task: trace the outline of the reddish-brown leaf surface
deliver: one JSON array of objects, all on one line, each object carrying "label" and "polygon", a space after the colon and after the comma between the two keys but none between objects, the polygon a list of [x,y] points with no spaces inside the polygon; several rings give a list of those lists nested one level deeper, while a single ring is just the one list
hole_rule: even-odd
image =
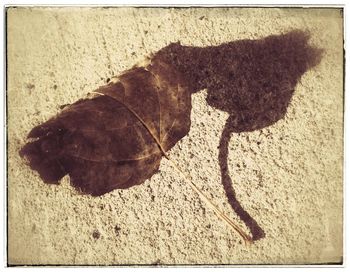
[{"label": "reddish-brown leaf surface", "polygon": [[20,152],[21,155],[27,157],[30,167],[38,172],[45,182],[57,184],[62,177],[68,174],[72,184],[82,192],[96,196],[106,193],[118,188],[127,188],[143,182],[157,171],[163,154],[158,144],[166,151],[172,147],[184,136],[188,133],[190,126],[190,93],[182,83],[181,76],[174,71],[170,70],[167,64],[159,62],[154,62],[146,68],[137,67],[127,71],[118,77],[118,82],[112,81],[107,85],[99,88],[95,97],[91,99],[83,99],[67,107],[57,116],[34,128],[28,135],[33,141],[25,145]]}]

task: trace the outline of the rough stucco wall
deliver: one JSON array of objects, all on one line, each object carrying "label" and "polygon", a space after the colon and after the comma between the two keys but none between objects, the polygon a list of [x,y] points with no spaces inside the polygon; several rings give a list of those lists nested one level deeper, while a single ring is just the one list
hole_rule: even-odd
[{"label": "rough stucco wall", "polygon": [[[343,82],[342,15],[340,9],[268,9],[248,8],[193,9],[71,8],[10,8],[8,12],[8,187],[8,250],[10,264],[243,264],[292,264],[338,262],[342,259],[342,162]],[[255,39],[288,31],[294,28],[308,30],[312,33],[311,43],[325,49],[325,55],[320,65],[305,74],[297,88],[285,119],[268,128],[250,133],[233,134],[230,142],[229,167],[238,198],[243,206],[266,232],[266,237],[250,246],[244,245],[236,234],[214,215],[178,174],[168,161],[163,160],[160,171],[144,184],[124,191],[120,190],[95,198],[80,195],[69,186],[69,178],[65,177],[60,186],[45,185],[36,173],[30,170],[20,158],[18,152],[31,128],[59,112],[59,105],[73,102],[105,83],[107,78],[120,73],[151,53],[174,41],[187,45],[206,46],[246,38]],[[193,95],[192,125],[190,133],[170,151],[170,156],[191,175],[198,186],[223,210],[244,228],[228,204],[221,182],[217,157],[219,140],[227,115],[208,106],[205,101],[206,90]],[[96,240],[92,234],[96,230],[101,234]]]}]

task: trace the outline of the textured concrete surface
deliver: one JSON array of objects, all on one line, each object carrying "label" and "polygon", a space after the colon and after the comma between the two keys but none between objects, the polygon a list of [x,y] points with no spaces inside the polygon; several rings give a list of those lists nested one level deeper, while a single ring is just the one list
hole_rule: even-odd
[{"label": "textured concrete surface", "polygon": [[[11,8],[8,12],[8,191],[8,251],[10,264],[258,264],[294,264],[339,262],[342,258],[342,170],[343,80],[342,15],[340,10],[332,9],[222,8],[175,9],[89,8]],[[209,209],[169,163],[163,159],[160,171],[142,185],[126,190],[117,190],[98,198],[79,195],[69,184],[69,178],[65,177],[60,186],[45,185],[17,154],[30,129],[60,111],[59,106],[73,102],[106,83],[106,79],[121,72],[171,42],[179,41],[186,45],[206,46],[246,38],[256,39],[272,34],[279,34],[295,28],[309,30],[312,36],[311,43],[325,49],[325,54],[320,65],[305,74],[297,88],[285,119],[268,128],[249,133],[233,134],[230,144],[229,165],[237,196],[243,206],[265,231],[267,237],[248,247]],[[189,135],[179,142],[169,153],[215,203],[245,229],[228,204],[221,182],[217,157],[219,140],[227,115],[208,106],[205,101],[206,90],[193,95],[192,125]]]}]

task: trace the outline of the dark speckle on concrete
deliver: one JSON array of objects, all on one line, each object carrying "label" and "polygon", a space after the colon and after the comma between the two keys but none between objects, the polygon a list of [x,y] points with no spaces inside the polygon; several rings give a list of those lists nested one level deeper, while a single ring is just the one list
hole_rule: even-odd
[{"label": "dark speckle on concrete", "polygon": [[93,238],[97,240],[98,239],[100,238],[100,232],[98,230],[94,230],[92,234]]},{"label": "dark speckle on concrete", "polygon": [[115,231],[115,235],[118,236],[119,236],[121,229],[117,224],[114,229]]},{"label": "dark speckle on concrete", "polygon": [[27,83],[29,84],[26,84],[26,88],[30,90],[29,91],[33,90],[35,87],[35,85],[31,83]]}]

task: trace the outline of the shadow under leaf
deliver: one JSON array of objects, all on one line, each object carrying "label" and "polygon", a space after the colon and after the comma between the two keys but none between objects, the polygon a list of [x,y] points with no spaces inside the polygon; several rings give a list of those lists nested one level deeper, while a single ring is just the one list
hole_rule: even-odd
[{"label": "shadow under leaf", "polygon": [[221,173],[221,180],[229,203],[234,211],[246,225],[249,229],[252,235],[252,240],[258,240],[265,237],[265,232],[258,224],[241,205],[238,199],[237,199],[233,184],[228,167],[228,160],[229,150],[228,148],[232,133],[234,129],[231,123],[232,117],[230,116],[227,121],[225,125],[224,129],[221,135],[219,149],[219,157],[218,155],[220,169]]},{"label": "shadow under leaf", "polygon": [[222,182],[229,202],[233,209],[245,223],[251,232],[253,241],[265,237],[264,231],[242,206],[236,196],[228,168],[228,146],[232,133],[248,132],[258,130],[271,125],[284,118],[289,104],[294,93],[295,87],[304,73],[320,63],[322,56],[323,50],[309,45],[310,33],[305,31],[294,30],[285,34],[279,35],[273,35],[257,40],[240,40],[222,44],[218,46],[199,47],[183,46],[179,43],[171,44],[157,52],[155,59],[160,58],[173,66],[185,76],[187,84],[193,93],[203,89],[208,89],[207,103],[214,108],[227,112],[229,116],[221,136],[219,148],[219,161]]}]

